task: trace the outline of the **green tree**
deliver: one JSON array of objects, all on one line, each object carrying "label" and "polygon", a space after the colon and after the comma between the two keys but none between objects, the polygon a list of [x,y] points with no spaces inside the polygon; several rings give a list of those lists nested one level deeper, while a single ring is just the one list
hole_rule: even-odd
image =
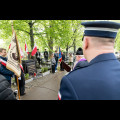
[{"label": "green tree", "polygon": [[[53,51],[53,48],[59,48],[59,46],[63,49],[68,51],[70,48],[74,48],[74,53],[76,50],[76,48],[82,45],[81,42],[82,44],[81,38],[82,40],[83,30],[81,24],[80,26],[81,20],[13,20],[14,29],[15,29],[17,36],[17,37],[22,48],[24,49],[25,40],[26,40],[29,50],[30,51],[31,51],[34,45],[35,40],[39,49],[40,47],[43,51],[43,49],[48,47],[50,55]],[[12,36],[11,21],[9,20],[0,20],[0,32],[1,30],[0,37],[2,39],[4,39],[6,46],[9,46]]]}]

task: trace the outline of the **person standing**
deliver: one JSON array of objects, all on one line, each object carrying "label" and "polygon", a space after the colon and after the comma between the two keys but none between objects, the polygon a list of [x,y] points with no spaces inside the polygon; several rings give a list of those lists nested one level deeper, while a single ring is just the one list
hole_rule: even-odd
[{"label": "person standing", "polygon": [[11,71],[7,69],[5,64],[6,64],[7,60],[6,53],[6,49],[2,48],[0,48],[0,60],[4,63],[6,63],[4,64],[1,64],[0,71],[0,73],[7,79],[11,86],[11,77],[13,77],[14,73]]},{"label": "person standing", "polygon": [[113,22],[109,21],[95,21],[91,22],[82,22],[82,24],[85,28],[83,40],[83,53],[89,64],[87,67],[82,67],[84,68],[77,69],[71,72],[67,75],[62,78],[58,95],[58,99],[61,100],[120,100],[120,62],[119,62],[114,54],[114,50],[115,40],[117,33],[120,28],[120,23]]},{"label": "person standing", "polygon": [[36,58],[40,66],[40,57],[41,53],[40,55],[39,49],[37,49],[36,56]]},{"label": "person standing", "polygon": [[48,61],[48,52],[45,48],[44,55],[45,61]]},{"label": "person standing", "polygon": [[61,51],[62,56],[62,60],[60,64],[60,70],[63,71],[64,71],[63,63],[65,60],[65,54],[62,52]]},{"label": "person standing", "polygon": [[59,55],[58,54],[56,49],[54,55],[56,61],[55,70],[56,73],[57,71],[57,67]]},{"label": "person standing", "polygon": [[[21,75],[18,79],[19,83],[20,94],[21,96],[25,94],[25,76],[23,70],[21,68]],[[17,85],[17,79],[15,75],[15,80]]]},{"label": "person standing", "polygon": [[54,54],[52,54],[51,57],[51,63],[52,73],[55,73],[55,68],[56,62],[54,56]]},{"label": "person standing", "polygon": [[72,69],[73,69],[73,57],[72,53],[69,53],[69,64]]}]

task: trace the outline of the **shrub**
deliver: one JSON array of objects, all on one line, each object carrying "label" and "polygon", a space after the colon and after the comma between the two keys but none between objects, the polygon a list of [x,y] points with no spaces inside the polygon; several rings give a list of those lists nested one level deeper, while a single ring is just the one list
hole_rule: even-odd
[{"label": "shrub", "polygon": [[48,68],[46,66],[44,69],[44,72],[48,71]]},{"label": "shrub", "polygon": [[26,81],[29,77],[29,74],[27,74],[29,73],[25,74],[25,79]]},{"label": "shrub", "polygon": [[44,68],[42,66],[41,71],[42,74],[44,72]]},{"label": "shrub", "polygon": [[44,67],[41,68],[41,73],[43,73],[49,70],[48,69],[47,67],[42,68]]}]

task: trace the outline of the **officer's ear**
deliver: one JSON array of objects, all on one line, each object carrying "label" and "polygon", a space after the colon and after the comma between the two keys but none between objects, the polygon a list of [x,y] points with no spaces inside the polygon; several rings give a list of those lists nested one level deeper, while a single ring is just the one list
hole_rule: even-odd
[{"label": "officer's ear", "polygon": [[89,46],[89,37],[84,37],[83,46],[84,50],[86,50]]}]

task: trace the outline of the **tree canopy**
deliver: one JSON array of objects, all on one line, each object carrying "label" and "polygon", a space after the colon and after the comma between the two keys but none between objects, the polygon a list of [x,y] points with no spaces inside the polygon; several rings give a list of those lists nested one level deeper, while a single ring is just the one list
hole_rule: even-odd
[{"label": "tree canopy", "polygon": [[[68,50],[71,51],[75,52],[78,47],[82,47],[83,28],[83,26],[81,26],[81,22],[84,20],[13,20],[13,26],[16,32],[18,41],[19,41],[21,47],[24,51],[25,40],[26,41],[28,46],[28,50],[31,51],[34,45],[34,42],[36,42],[37,46],[40,50],[40,51],[44,51],[45,48],[47,48],[51,54],[55,49],[58,49],[60,45],[60,47],[63,51],[67,51],[68,53]],[[0,20],[0,39],[5,43],[0,44],[0,48],[1,47],[9,48],[8,47],[11,41],[12,35],[11,20]],[[116,43],[115,48],[118,50],[120,50],[120,30],[116,38]],[[120,21],[118,21],[116,22],[120,22]]]}]

